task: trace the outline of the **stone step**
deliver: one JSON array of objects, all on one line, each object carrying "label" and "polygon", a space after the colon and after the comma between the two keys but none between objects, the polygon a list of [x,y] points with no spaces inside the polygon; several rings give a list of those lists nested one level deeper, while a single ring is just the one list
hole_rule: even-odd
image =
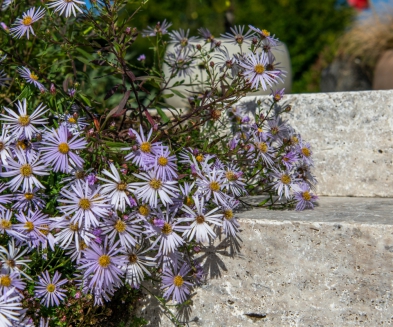
[{"label": "stone step", "polygon": [[[285,102],[292,105],[292,111],[286,116],[290,125],[300,132],[304,139],[311,143],[315,162],[315,173],[319,183],[316,190],[319,195],[338,196],[393,197],[393,90],[387,91],[371,91],[285,95]],[[258,100],[266,100],[267,96],[251,97],[244,97],[241,102],[248,102]]]},{"label": "stone step", "polygon": [[[322,197],[317,208],[312,211],[272,211],[256,209],[239,213],[242,231],[238,245],[218,240],[204,249],[201,254],[208,269],[208,278],[206,284],[195,290],[191,307],[183,307],[179,320],[186,326],[197,327],[311,326],[391,326],[393,322],[393,227],[392,218],[393,200],[385,198],[350,198]],[[174,326],[153,300],[146,297],[138,313],[150,321],[149,326]],[[240,245],[240,255],[235,249]]]}]

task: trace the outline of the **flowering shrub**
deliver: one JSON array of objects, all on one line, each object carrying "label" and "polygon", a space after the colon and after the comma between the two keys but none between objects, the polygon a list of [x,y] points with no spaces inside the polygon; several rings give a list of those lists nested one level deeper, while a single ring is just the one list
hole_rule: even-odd
[{"label": "flowering shrub", "polygon": [[[1,62],[0,83],[2,104],[0,146],[1,181],[0,194],[0,293],[0,326],[84,326],[121,323],[108,318],[118,310],[118,318],[124,318],[124,310],[110,304],[112,298],[127,304],[131,311],[140,295],[143,280],[160,281],[163,302],[183,303],[189,298],[193,287],[202,283],[206,274],[196,255],[205,244],[220,234],[236,240],[240,226],[236,218],[236,208],[245,201],[240,197],[249,194],[266,194],[266,199],[258,205],[266,208],[295,206],[297,210],[312,208],[316,198],[311,189],[316,182],[310,171],[312,164],[312,149],[280,116],[291,109],[288,105],[280,105],[285,90],[272,91],[272,98],[266,102],[237,103],[241,97],[254,89],[273,87],[285,77],[285,72],[276,62],[271,50],[280,42],[267,31],[252,27],[244,33],[245,27],[235,27],[218,41],[205,29],[200,29],[200,37],[189,37],[187,30],[169,31],[171,24],[165,21],[141,32],[152,41],[154,63],[148,67],[145,54],[132,54],[132,47],[140,32],[128,26],[138,9],[130,17],[124,1],[92,2],[89,9],[83,0],[55,0],[39,7],[33,0],[26,6],[11,0],[2,3]],[[183,110],[166,105],[164,101],[173,94],[188,99],[189,106]],[[175,87],[186,82],[199,90],[182,95]],[[225,49],[225,41],[239,45],[239,52],[232,55]],[[176,45],[174,53],[164,54],[167,41]],[[170,77],[162,73],[163,62],[170,67]],[[173,85],[170,79],[183,75],[184,80]],[[202,80],[193,73],[198,69],[207,77]]]}]

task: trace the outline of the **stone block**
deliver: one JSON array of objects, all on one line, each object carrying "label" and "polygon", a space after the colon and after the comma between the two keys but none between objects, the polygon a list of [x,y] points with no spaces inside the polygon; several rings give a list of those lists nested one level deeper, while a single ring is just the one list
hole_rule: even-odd
[{"label": "stone block", "polygon": [[[347,326],[389,326],[393,324],[393,226],[391,221],[393,204],[391,199],[349,198],[321,198],[319,207],[313,211],[298,212],[290,211],[271,211],[256,209],[239,213],[242,231],[239,243],[241,251],[236,251],[236,245],[218,240],[203,250],[202,256],[208,269],[208,279],[205,285],[195,290],[190,307],[184,307],[180,312],[179,321],[186,326],[192,327],[315,326]],[[149,326],[173,326],[167,316],[153,302],[147,307],[141,308],[139,314],[150,320]]]},{"label": "stone block", "polygon": [[[289,122],[312,146],[315,163],[315,173],[319,183],[317,189],[318,195],[339,196],[393,197],[393,90],[387,91],[371,91],[285,95],[285,102],[292,105],[292,111],[285,116]],[[241,102],[247,102],[256,99],[266,100],[267,96],[253,97],[244,97]]]}]

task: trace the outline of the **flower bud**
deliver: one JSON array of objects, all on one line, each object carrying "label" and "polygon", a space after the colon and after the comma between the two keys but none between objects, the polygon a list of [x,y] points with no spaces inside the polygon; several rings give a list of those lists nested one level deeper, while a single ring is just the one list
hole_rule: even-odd
[{"label": "flower bud", "polygon": [[53,95],[57,94],[56,93],[56,89],[54,84],[52,82],[50,88],[50,93]]},{"label": "flower bud", "polygon": [[131,28],[129,27],[127,27],[124,32],[126,35],[130,35],[131,33]]},{"label": "flower bud", "polygon": [[202,48],[203,47],[199,44],[198,43],[196,47],[198,51],[199,49],[199,52]]},{"label": "flower bud", "polygon": [[128,134],[131,139],[135,139],[136,137],[136,136],[132,131],[132,129],[129,129]]},{"label": "flower bud", "polygon": [[211,68],[212,67],[214,67],[214,62],[212,60],[210,63]]},{"label": "flower bud", "polygon": [[285,112],[290,112],[292,108],[291,105],[287,105],[285,109]]}]

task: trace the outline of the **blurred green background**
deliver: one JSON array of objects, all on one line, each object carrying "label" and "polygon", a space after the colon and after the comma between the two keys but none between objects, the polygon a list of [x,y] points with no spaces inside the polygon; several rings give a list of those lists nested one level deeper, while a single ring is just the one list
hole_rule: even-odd
[{"label": "blurred green background", "polygon": [[[140,30],[144,29],[147,25],[154,26],[157,22],[166,19],[173,23],[171,29],[183,28],[191,30],[191,35],[197,35],[197,29],[201,27],[208,27],[215,37],[229,30],[230,25],[251,25],[268,30],[286,44],[289,50],[292,63],[293,77],[293,84],[292,93],[319,92],[320,72],[326,66],[330,56],[334,56],[336,41],[350,25],[356,16],[356,11],[348,6],[346,0],[326,0],[322,1],[314,0],[241,0],[150,0],[132,23]],[[149,55],[148,42],[140,40],[135,44],[137,52]],[[130,12],[134,8],[129,8]]]}]

